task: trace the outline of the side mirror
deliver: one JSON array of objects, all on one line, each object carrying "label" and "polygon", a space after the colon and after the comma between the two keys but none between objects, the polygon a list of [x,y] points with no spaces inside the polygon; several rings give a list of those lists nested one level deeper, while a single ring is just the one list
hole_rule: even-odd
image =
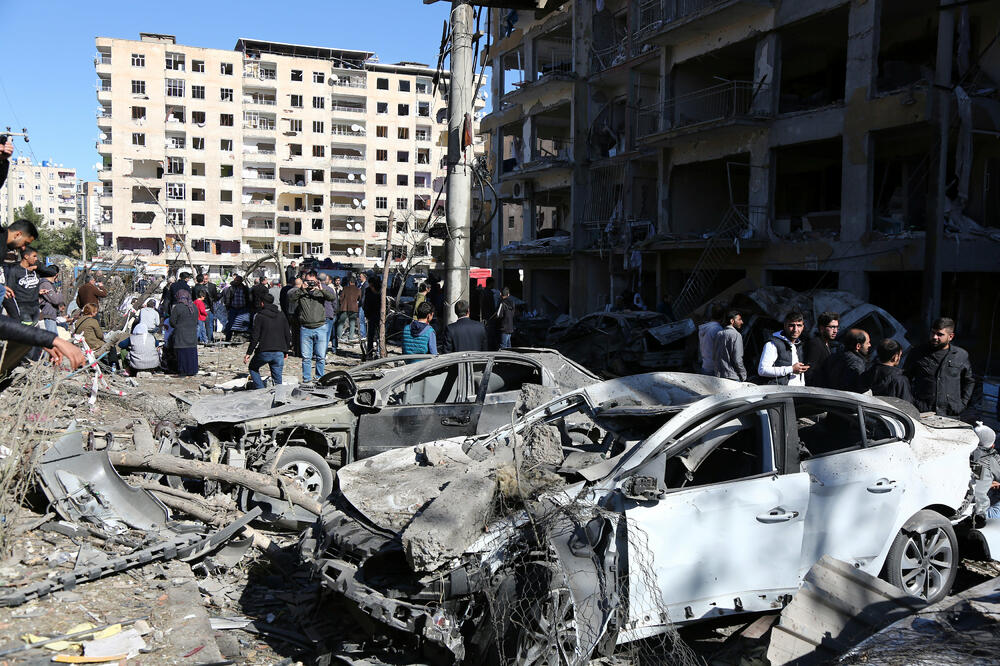
[{"label": "side mirror", "polygon": [[357,406],[370,409],[378,406],[381,402],[381,396],[379,390],[372,388],[364,388],[358,390],[357,394],[354,396],[353,401]]}]

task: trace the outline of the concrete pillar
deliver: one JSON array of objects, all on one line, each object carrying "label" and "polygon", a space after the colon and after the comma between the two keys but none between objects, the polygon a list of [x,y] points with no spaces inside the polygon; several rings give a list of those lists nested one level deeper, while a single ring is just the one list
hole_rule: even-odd
[{"label": "concrete pillar", "polygon": [[869,282],[867,272],[863,270],[853,269],[851,270],[843,270],[839,272],[838,281],[838,288],[843,291],[847,291],[864,300],[868,300],[869,294]]},{"label": "concrete pillar", "polygon": [[755,112],[763,114],[773,114],[777,112],[780,89],[780,71],[781,67],[780,54],[780,35],[776,32],[771,32],[758,39],[755,45],[754,83],[760,86],[758,94],[754,98],[752,107]]},{"label": "concrete pillar", "polygon": [[852,242],[860,239],[870,228],[873,202],[871,164],[873,159],[870,133],[850,122],[852,118],[859,117],[860,106],[865,105],[873,92],[877,66],[879,23],[882,0],[870,0],[864,3],[854,3],[850,5],[848,34],[845,100],[848,107],[845,113],[845,127],[843,135],[841,223],[840,240]]},{"label": "concrete pillar", "polygon": [[759,134],[752,142],[750,148],[750,172],[748,200],[750,225],[755,238],[767,238],[768,228],[774,212],[773,198],[774,186],[774,172],[771,166],[771,151],[767,131]]}]

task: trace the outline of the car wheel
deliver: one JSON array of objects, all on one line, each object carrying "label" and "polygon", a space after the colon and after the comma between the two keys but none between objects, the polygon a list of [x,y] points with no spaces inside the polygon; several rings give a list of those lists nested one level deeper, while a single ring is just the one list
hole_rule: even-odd
[{"label": "car wheel", "polygon": [[[316,452],[308,448],[295,446],[284,448],[276,462],[267,462],[260,471],[270,474],[273,468],[275,474],[291,480],[297,488],[306,492],[322,502],[331,494],[334,484],[334,473],[324,458]],[[258,506],[264,510],[260,520],[287,529],[296,530],[315,521],[316,516],[301,507],[290,505],[285,501],[274,499],[245,489],[240,493],[239,500],[242,509],[246,511]]]},{"label": "car wheel", "polygon": [[949,593],[956,577],[959,558],[956,534],[950,522],[937,512],[929,510],[922,510],[913,516],[903,527],[891,545],[885,565],[886,578],[892,584],[930,604],[939,601]]}]

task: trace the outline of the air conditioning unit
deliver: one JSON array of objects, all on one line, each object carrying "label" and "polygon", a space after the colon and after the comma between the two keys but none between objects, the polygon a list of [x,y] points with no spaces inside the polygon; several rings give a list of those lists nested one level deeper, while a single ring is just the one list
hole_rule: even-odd
[{"label": "air conditioning unit", "polygon": [[528,199],[532,196],[532,186],[531,182],[517,181],[513,183],[512,190],[512,199],[522,201]]}]

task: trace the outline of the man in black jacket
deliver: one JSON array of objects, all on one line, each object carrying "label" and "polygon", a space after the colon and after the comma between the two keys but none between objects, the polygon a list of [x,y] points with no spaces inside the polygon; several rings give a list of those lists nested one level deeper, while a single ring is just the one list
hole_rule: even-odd
[{"label": "man in black jacket", "polygon": [[487,333],[483,324],[470,318],[469,303],[464,300],[458,300],[453,307],[457,320],[446,327],[441,349],[441,353],[468,351],[487,351]]},{"label": "man in black jacket", "polygon": [[273,298],[269,293],[265,293],[256,304],[257,313],[252,327],[249,345],[244,360],[248,365],[250,376],[257,390],[265,387],[259,371],[265,365],[269,366],[273,386],[281,385],[283,368],[292,341],[290,328],[286,318],[273,302]]},{"label": "man in black jacket", "polygon": [[904,371],[911,383],[915,406],[922,412],[933,412],[943,416],[958,416],[967,408],[975,386],[975,381],[967,352],[963,349],[952,344],[955,334],[955,322],[949,318],[939,318],[932,323],[929,342],[911,351],[904,366]]},{"label": "man in black jacket", "polygon": [[501,299],[496,314],[499,321],[500,343],[499,349],[509,349],[511,346],[511,340],[514,329],[515,307],[513,300],[510,294],[509,288],[504,287],[501,294]]},{"label": "man in black jacket", "polygon": [[806,362],[810,367],[805,376],[807,386],[827,386],[826,379],[823,375],[823,367],[826,361],[831,355],[840,351],[843,346],[836,340],[839,330],[839,313],[826,311],[817,316],[817,330],[816,334],[803,342],[803,354]]},{"label": "man in black jacket", "polygon": [[868,333],[860,329],[850,329],[843,339],[844,349],[830,356],[824,364],[823,373],[826,388],[863,393],[868,388],[863,385],[862,376],[867,368],[867,360],[870,353],[871,345]]},{"label": "man in black jacket", "polygon": [[913,398],[910,387],[910,383],[903,373],[902,369],[899,365],[902,357],[902,347],[897,341],[891,338],[885,338],[879,344],[877,348],[878,363],[865,372],[862,378],[863,385],[869,388],[874,396],[885,396],[899,398],[913,404]]}]

